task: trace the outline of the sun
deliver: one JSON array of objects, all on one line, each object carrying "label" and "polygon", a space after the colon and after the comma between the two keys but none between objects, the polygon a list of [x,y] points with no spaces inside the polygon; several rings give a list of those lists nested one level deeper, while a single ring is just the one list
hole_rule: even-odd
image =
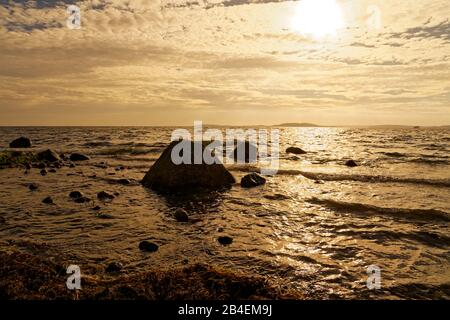
[{"label": "sun", "polygon": [[301,0],[296,6],[294,15],[291,26],[293,30],[307,36],[311,36],[318,39],[323,37],[336,35],[338,29],[342,28],[344,24],[341,8],[335,0]]}]

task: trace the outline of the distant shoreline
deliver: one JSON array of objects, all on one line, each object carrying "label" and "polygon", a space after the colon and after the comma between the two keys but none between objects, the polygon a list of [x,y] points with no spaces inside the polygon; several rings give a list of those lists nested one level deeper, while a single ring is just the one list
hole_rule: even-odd
[{"label": "distant shoreline", "polygon": [[[257,128],[261,127],[272,128],[361,128],[384,129],[403,129],[407,128],[414,129],[428,128],[443,129],[450,129],[450,125],[438,125],[434,126],[428,125],[321,125],[309,123],[281,123],[283,124],[267,125],[258,124],[254,125],[232,125],[226,124],[222,125],[212,124],[204,124],[203,127],[216,128]],[[138,127],[143,128],[190,128],[194,125],[0,125],[0,128],[109,128],[113,127],[124,128],[134,128]]]}]

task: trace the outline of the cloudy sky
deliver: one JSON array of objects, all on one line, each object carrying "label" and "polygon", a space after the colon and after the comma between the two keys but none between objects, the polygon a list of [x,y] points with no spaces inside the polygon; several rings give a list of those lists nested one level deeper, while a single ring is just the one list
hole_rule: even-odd
[{"label": "cloudy sky", "polygon": [[[194,120],[220,124],[273,124],[285,122],[313,122],[326,125],[357,124],[388,124],[441,125],[450,123],[450,4],[448,0],[307,0],[295,1],[273,0],[148,0],[18,1],[0,0],[0,125],[191,125]],[[67,8],[71,4],[79,6],[81,15],[81,29],[72,29]]]}]

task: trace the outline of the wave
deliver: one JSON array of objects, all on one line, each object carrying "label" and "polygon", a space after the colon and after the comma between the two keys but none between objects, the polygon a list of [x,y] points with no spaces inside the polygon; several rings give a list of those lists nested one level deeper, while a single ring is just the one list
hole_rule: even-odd
[{"label": "wave", "polygon": [[435,164],[439,164],[446,165],[450,163],[448,160],[441,159],[423,158],[413,158],[415,159],[410,159],[409,162],[420,163],[428,164],[432,165]]},{"label": "wave", "polygon": [[127,146],[129,147],[117,147],[101,149],[95,152],[96,155],[101,155],[114,156],[127,154],[134,155],[142,155],[155,153],[160,153],[164,150],[161,148],[156,147],[148,148],[137,147],[131,146]]},{"label": "wave", "polygon": [[279,170],[277,174],[296,175],[301,175],[309,179],[315,180],[332,181],[353,181],[375,183],[402,183],[419,184],[435,186],[442,187],[450,187],[450,179],[431,179],[409,178],[386,176],[377,175],[347,174],[334,174],[322,173],[306,172],[298,170]]},{"label": "wave", "polygon": [[396,152],[381,152],[379,153],[390,157],[407,157],[408,155],[404,153]]},{"label": "wave", "polygon": [[434,220],[448,222],[450,221],[450,213],[444,211],[433,209],[421,209],[399,208],[380,207],[372,205],[360,203],[347,202],[329,199],[322,199],[315,197],[307,199],[306,202],[323,206],[336,211],[343,211],[357,213],[361,214],[374,213],[385,215],[423,220]]}]

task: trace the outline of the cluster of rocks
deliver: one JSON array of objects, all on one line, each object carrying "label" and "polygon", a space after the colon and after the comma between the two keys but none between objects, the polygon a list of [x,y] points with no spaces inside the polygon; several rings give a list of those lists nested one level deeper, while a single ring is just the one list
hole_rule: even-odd
[{"label": "cluster of rocks", "polygon": [[[92,199],[84,195],[82,192],[78,191],[73,191],[69,193],[69,198],[71,198],[74,202],[79,203],[88,203],[92,201]],[[118,193],[113,194],[106,191],[100,191],[97,195],[98,199],[105,202],[113,200],[118,194]],[[52,198],[53,197],[48,196],[42,200],[43,203],[48,204],[55,204]],[[37,190],[38,188],[37,184],[32,183],[28,185],[28,187],[31,191]],[[102,208],[100,206],[96,206],[92,208],[95,212],[96,211],[100,210]]]},{"label": "cluster of rocks", "polygon": [[[90,160],[88,156],[81,153],[71,153],[68,157],[64,154],[58,155],[54,150],[48,149],[35,153],[33,159],[36,160],[32,163],[28,162],[24,164],[27,170],[29,170],[33,167],[44,169],[51,164],[52,165],[52,169],[61,167],[65,165],[73,167],[75,165],[71,162],[79,161],[83,161]],[[32,147],[32,143],[30,139],[26,137],[21,137],[14,140],[9,144],[10,148],[20,149]]]}]

